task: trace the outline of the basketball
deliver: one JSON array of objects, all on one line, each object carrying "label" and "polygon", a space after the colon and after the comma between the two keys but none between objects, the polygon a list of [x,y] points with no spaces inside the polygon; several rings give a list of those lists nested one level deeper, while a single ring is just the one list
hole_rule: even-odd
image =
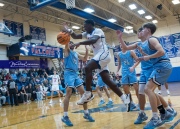
[{"label": "basketball", "polygon": [[70,42],[70,35],[69,34],[64,32],[60,32],[57,36],[57,39],[58,43],[62,44],[60,45],[65,45]]}]

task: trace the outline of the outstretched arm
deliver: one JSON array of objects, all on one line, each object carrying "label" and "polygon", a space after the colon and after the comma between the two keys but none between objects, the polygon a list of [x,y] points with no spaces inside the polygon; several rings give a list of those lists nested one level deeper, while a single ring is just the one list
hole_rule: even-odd
[{"label": "outstretched arm", "polygon": [[122,48],[125,50],[133,50],[137,48],[137,44],[127,45],[129,46],[126,45],[122,38],[122,32],[119,30],[116,31],[120,44],[121,43]]},{"label": "outstretched arm", "polygon": [[70,51],[69,44],[68,42],[65,46],[64,52],[64,56],[67,57],[68,56]]}]

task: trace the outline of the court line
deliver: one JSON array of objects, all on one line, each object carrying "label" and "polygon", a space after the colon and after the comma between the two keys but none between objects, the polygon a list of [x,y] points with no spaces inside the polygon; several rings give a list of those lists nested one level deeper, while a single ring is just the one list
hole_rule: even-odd
[{"label": "court line", "polygon": [[176,121],[170,128],[170,129],[174,129],[180,122],[180,119]]}]

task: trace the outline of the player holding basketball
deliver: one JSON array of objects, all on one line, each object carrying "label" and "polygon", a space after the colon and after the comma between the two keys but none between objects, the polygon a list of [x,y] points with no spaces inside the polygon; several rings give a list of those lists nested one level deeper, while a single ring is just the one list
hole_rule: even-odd
[{"label": "player holding basketball", "polygon": [[[146,84],[144,86],[144,91],[147,95],[149,99],[153,114],[153,116],[151,119],[144,128],[145,129],[153,129],[159,126],[160,126],[166,122],[172,121],[176,115],[177,114],[175,110],[170,108],[162,97],[154,93],[154,91],[157,86],[162,84],[166,82],[171,72],[172,67],[170,61],[159,42],[157,38],[151,36],[156,31],[156,27],[155,24],[151,23],[147,23],[143,25],[142,33],[141,37],[144,41],[138,47],[138,44],[134,44],[129,46],[126,46],[126,45],[122,39],[122,33],[119,31],[117,31],[117,34],[123,48],[124,49],[129,50],[138,48],[143,56],[138,59],[141,61],[149,61],[153,66],[153,68]],[[157,111],[157,108],[159,109],[161,118],[160,119]]]},{"label": "player holding basketball", "polygon": [[[71,42],[65,45],[64,56],[65,54],[64,63],[65,68],[64,75],[65,82],[66,88],[66,95],[64,101],[64,114],[62,118],[62,122],[63,122],[68,126],[73,126],[73,125],[68,116],[67,110],[68,111],[69,102],[72,92],[72,88],[76,88],[82,96],[84,93],[84,88],[82,84],[83,84],[83,82],[80,78],[77,73],[78,71],[78,65],[79,59],[83,61],[87,61],[88,55],[88,50],[85,46],[86,50],[86,52],[85,56],[83,56],[79,54],[78,53],[73,51],[74,47],[73,46],[73,42]],[[88,120],[90,122],[94,122],[95,120],[91,117],[87,107],[87,103],[85,103],[83,104],[84,112],[84,118]]]},{"label": "player holding basketball", "polygon": [[113,90],[122,100],[125,104],[129,104],[130,103],[130,99],[129,96],[124,95],[121,91],[111,79],[110,79],[107,65],[110,61],[111,60],[111,56],[106,44],[104,32],[101,29],[97,28],[94,27],[94,21],[90,19],[84,22],[84,26],[85,32],[84,32],[81,34],[75,34],[72,29],[67,29],[66,25],[65,27],[67,32],[68,31],[71,35],[71,37],[75,39],[79,39],[86,38],[87,40],[74,44],[74,46],[78,47],[81,45],[90,45],[93,51],[94,55],[94,56],[88,63],[85,67],[86,79],[86,91],[83,95],[81,99],[76,103],[80,105],[81,105],[92,100],[94,97],[94,96],[91,91],[92,91],[91,87],[92,77],[93,79],[92,72],[93,70],[98,69],[98,72],[102,78],[103,82]]},{"label": "player holding basketball", "polygon": [[54,70],[54,75],[50,75],[50,77],[45,71],[46,76],[50,78],[52,78],[52,82],[51,95],[51,99],[49,103],[50,104],[54,103],[53,102],[52,100],[53,94],[55,91],[58,93],[59,99],[60,104],[62,101],[60,97],[61,97],[60,94],[61,92],[63,94],[61,90],[60,92],[59,86],[60,82],[60,78],[58,74],[57,76],[56,70]]},{"label": "player holding basketball", "polygon": [[101,105],[105,104],[105,101],[103,97],[102,98],[102,94],[100,90],[101,89],[103,89],[105,92],[107,96],[109,101],[108,102],[106,105],[113,105],[113,102],[110,96],[109,90],[108,89],[106,85],[103,81],[100,75],[99,74],[94,76],[97,76],[98,81],[97,79],[96,92],[97,92],[99,97],[100,97],[100,101],[98,105],[99,106],[103,106]]},{"label": "player holding basketball", "polygon": [[134,52],[134,51],[127,50],[129,51],[127,51],[122,48],[120,44],[120,47],[122,51],[120,52],[119,53],[117,57],[118,59],[118,65],[116,74],[119,75],[119,71],[122,65],[122,71],[121,69],[122,75],[121,84],[122,84],[124,91],[126,95],[130,96],[131,101],[127,108],[128,113],[131,110],[136,109],[136,106],[132,99],[129,87],[131,85],[133,85],[134,88],[136,93],[137,99],[138,97],[138,86],[137,82],[136,73],[134,69],[138,64],[137,63],[135,67],[134,64],[135,59],[137,61],[138,58]]}]

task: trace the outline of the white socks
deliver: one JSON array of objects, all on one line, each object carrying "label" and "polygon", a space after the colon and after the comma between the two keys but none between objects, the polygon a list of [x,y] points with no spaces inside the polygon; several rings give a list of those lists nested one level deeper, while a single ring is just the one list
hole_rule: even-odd
[{"label": "white socks", "polygon": [[68,116],[68,112],[64,112],[64,116]]},{"label": "white socks", "polygon": [[88,108],[87,110],[84,110],[85,115],[86,114],[89,114]]}]

